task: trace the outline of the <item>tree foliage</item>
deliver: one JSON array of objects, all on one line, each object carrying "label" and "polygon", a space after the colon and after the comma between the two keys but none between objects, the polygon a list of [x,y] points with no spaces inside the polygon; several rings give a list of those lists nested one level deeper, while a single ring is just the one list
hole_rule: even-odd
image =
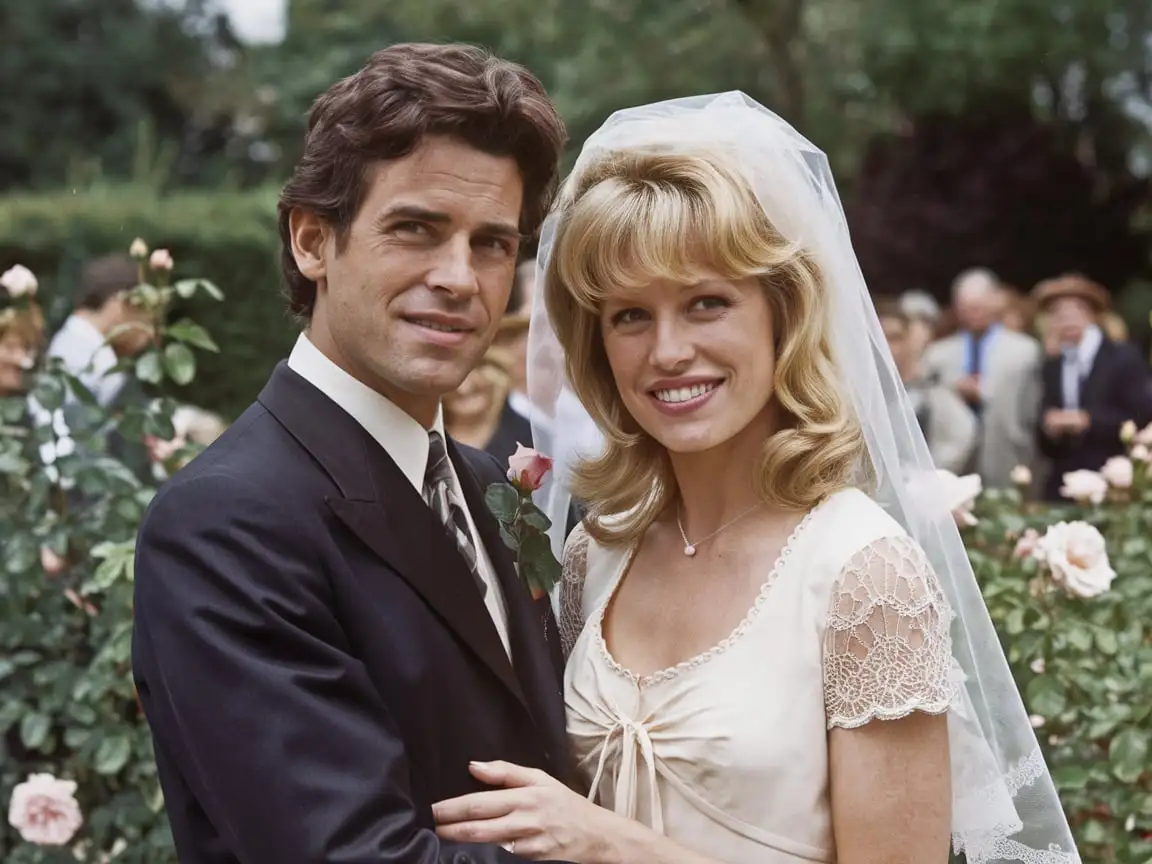
[{"label": "tree foliage", "polygon": [[1151,238],[1135,218],[1148,201],[1148,181],[1125,174],[1111,178],[1078,156],[1060,124],[1035,119],[1024,103],[956,115],[932,115],[911,123],[905,133],[874,138],[861,166],[849,212],[854,244],[867,280],[874,291],[891,294],[915,288],[933,291],[944,301],[952,277],[968,266],[989,266],[1007,281],[1026,290],[1042,279],[1070,271],[1080,271],[1108,286],[1120,287],[1147,270]]}]

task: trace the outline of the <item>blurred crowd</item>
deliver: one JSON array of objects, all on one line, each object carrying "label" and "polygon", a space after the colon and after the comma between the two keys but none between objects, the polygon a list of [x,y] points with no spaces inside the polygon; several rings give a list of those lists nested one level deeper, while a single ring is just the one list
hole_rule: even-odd
[{"label": "blurred crowd", "polygon": [[[1152,421],[1152,375],[1147,358],[1129,341],[1125,323],[1111,307],[1108,290],[1080,274],[1068,274],[1043,281],[1026,292],[1003,283],[992,271],[977,267],[959,274],[952,284],[947,308],[923,291],[875,298],[878,317],[937,467],[959,474],[979,473],[986,488],[1020,485],[1022,465],[1035,493],[1057,501],[1063,474],[1080,469],[1099,470],[1110,457],[1124,453],[1119,431],[1127,420],[1142,427]],[[485,449],[504,462],[520,443],[532,443],[531,406],[527,393],[527,334],[535,290],[535,260],[522,263],[500,332],[484,362],[444,404],[446,429],[460,441]],[[558,472],[601,446],[595,425],[568,393],[562,393],[551,420],[536,416],[537,429],[551,425],[550,448]]]}]

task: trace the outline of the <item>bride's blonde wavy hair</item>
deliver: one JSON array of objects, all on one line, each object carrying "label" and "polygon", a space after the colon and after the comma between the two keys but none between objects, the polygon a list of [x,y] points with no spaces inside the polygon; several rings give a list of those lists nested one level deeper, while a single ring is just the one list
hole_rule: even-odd
[{"label": "bride's blonde wavy hair", "polygon": [[558,206],[560,216],[545,278],[545,302],[550,322],[565,352],[567,376],[575,392],[605,434],[607,446],[599,457],[582,460],[572,470],[573,495],[591,506],[585,523],[590,535],[603,544],[633,543],[675,498],[676,488],[667,451],[643,431],[623,406],[606,354],[601,329],[601,305],[608,295],[637,289],[658,278],[691,285],[708,275],[734,280],[754,276],[760,281],[773,313],[776,359],[774,393],[781,415],[781,428],[765,441],[759,465],[760,492],[766,503],[807,511],[829,494],[848,485],[866,458],[866,443],[858,420],[843,394],[830,343],[829,297],[819,268],[810,253],[785,239],[769,220],[755,194],[727,154],[721,151],[673,152],[644,148],[604,153],[570,179]]}]

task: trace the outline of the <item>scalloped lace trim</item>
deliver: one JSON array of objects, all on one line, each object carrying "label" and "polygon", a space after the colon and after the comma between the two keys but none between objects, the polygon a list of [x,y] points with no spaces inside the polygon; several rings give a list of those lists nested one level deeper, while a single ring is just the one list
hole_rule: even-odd
[{"label": "scalloped lace trim", "polygon": [[828,727],[857,728],[871,721],[900,719],[914,712],[942,714],[958,700],[958,686],[952,675],[953,662],[949,629],[953,615],[941,585],[922,550],[909,536],[896,536],[877,539],[852,556],[842,571],[833,592],[825,633],[824,654],[824,691]]},{"label": "scalloped lace trim", "polygon": [[617,673],[642,688],[673,679],[712,660],[727,651],[741,639],[759,615],[774,584],[777,580],[793,551],[795,545],[823,504],[823,501],[806,513],[787,538],[773,566],[758,592],[755,601],[742,620],[728,636],[712,648],[678,664],[645,676],[639,676],[616,661],[608,648],[603,631],[603,625],[606,612],[620,585],[624,576],[630,568],[637,552],[636,546],[630,552],[613,588],[596,614],[594,637],[605,663]]},{"label": "scalloped lace trim", "polygon": [[[998,864],[1002,862],[1020,862],[1024,864],[1081,864],[1081,859],[1075,849],[1065,849],[1057,844],[1051,844],[1045,849],[1033,848],[1011,838],[1022,830],[1023,826],[1018,816],[1012,822],[1003,822],[979,831],[956,831],[952,833],[953,849],[956,855],[964,854],[967,864]],[[994,803],[1006,792],[1015,800],[1022,790],[1034,783],[1046,773],[1042,752],[1036,748],[1007,771],[998,781],[974,793],[976,797]]]}]

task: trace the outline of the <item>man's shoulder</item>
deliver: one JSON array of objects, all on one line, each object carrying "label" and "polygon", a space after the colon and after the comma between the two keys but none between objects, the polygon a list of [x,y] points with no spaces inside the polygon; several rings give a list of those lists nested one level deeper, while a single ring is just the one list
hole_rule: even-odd
[{"label": "man's shoulder", "polygon": [[166,510],[172,507],[210,507],[212,512],[223,516],[251,506],[253,498],[263,502],[262,512],[274,511],[299,500],[306,487],[323,478],[303,449],[270,413],[258,402],[246,410],[220,437],[163,485],[149,511]]}]

